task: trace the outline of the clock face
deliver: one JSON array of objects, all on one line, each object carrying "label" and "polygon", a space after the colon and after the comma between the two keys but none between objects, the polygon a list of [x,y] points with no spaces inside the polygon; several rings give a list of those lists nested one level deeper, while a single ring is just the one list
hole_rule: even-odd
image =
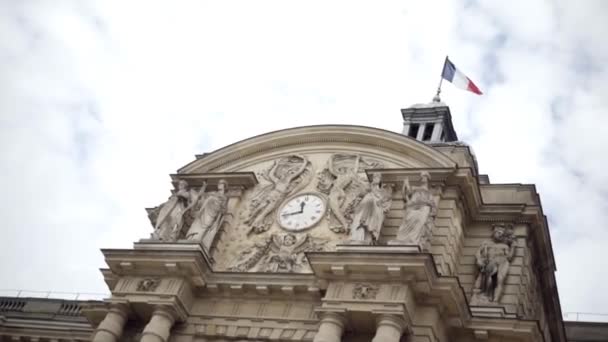
[{"label": "clock face", "polygon": [[319,195],[311,193],[304,193],[291,198],[284,203],[278,212],[278,221],[281,227],[290,231],[298,231],[310,228],[319,222],[325,213],[326,207],[324,199]]}]

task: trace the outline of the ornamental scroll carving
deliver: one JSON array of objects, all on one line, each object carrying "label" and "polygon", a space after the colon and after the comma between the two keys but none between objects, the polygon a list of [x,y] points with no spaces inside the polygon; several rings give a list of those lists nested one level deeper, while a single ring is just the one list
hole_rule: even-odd
[{"label": "ornamental scroll carving", "polygon": [[321,251],[325,249],[326,240],[312,237],[308,234],[297,236],[293,234],[273,234],[268,239],[255,243],[250,247],[243,250],[237,257],[228,271],[244,272],[251,271],[265,272],[300,273],[308,270],[308,263],[303,252],[314,251]]},{"label": "ornamental scroll carving", "polygon": [[277,208],[281,202],[289,196],[305,186],[310,182],[312,173],[312,165],[306,157],[299,155],[290,155],[274,161],[272,165],[266,170],[262,171],[257,175],[266,182],[260,184],[254,191],[249,202],[247,214],[246,212],[244,222],[250,228],[248,233],[254,233],[259,234],[267,231],[273,223],[274,215],[271,215]]},{"label": "ornamental scroll carving", "polygon": [[207,186],[205,182],[198,191],[191,189],[186,181],[180,180],[177,185],[177,189],[166,202],[149,211],[149,217],[154,228],[150,239],[170,242],[174,242],[181,238],[201,243],[208,250],[215,236],[223,224],[227,209],[228,198],[226,194],[228,183],[224,180],[218,181],[217,191],[206,192]]},{"label": "ornamental scroll carving", "polygon": [[509,269],[510,265],[515,253],[515,239],[512,226],[502,224],[493,226],[492,240],[486,241],[480,246],[475,255],[478,272],[474,285],[471,303],[473,305],[493,304],[499,302],[503,292],[503,288]]},{"label": "ornamental scroll carving", "polygon": [[352,222],[355,209],[359,203],[368,191],[369,187],[365,178],[358,176],[367,169],[382,168],[383,164],[381,162],[354,154],[332,154],[328,160],[327,165],[318,175],[317,190],[328,195],[328,216],[330,220],[330,229],[334,232],[343,234],[347,233]]},{"label": "ornamental scroll carving", "polygon": [[437,210],[437,206],[436,201],[429,187],[430,176],[428,172],[420,172],[421,184],[418,186],[411,186],[408,177],[403,181],[402,194],[404,202],[404,210],[403,219],[398,230],[396,239],[389,242],[391,244],[418,245],[423,250],[428,250],[434,224],[434,220]]}]

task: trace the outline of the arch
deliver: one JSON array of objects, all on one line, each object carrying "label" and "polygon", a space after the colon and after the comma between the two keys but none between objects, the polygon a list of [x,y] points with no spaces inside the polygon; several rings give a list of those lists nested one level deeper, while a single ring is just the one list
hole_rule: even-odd
[{"label": "arch", "polygon": [[425,144],[409,137],[393,132],[371,127],[347,125],[320,125],[291,128],[267,133],[234,143],[202,156],[178,170],[178,173],[232,172],[235,165],[249,159],[253,159],[265,155],[274,155],[289,150],[301,149],[304,153],[308,148],[327,148],[328,151],[337,147],[357,149],[366,148],[372,151],[383,152],[404,160],[405,166],[410,166],[436,168],[455,167],[457,163],[444,154]]}]

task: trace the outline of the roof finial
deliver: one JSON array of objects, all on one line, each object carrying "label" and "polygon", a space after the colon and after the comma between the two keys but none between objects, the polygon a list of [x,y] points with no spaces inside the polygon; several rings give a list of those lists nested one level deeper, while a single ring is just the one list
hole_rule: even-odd
[{"label": "roof finial", "polygon": [[440,95],[440,90],[439,88],[436,94],[433,98],[432,101],[437,103],[441,102]]}]

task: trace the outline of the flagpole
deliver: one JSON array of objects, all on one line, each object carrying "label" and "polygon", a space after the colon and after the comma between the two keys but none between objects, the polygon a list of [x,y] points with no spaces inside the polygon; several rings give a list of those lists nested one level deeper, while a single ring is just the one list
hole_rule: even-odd
[{"label": "flagpole", "polygon": [[445,69],[445,65],[447,62],[448,58],[447,54],[446,57],[444,61],[444,65],[442,69],[442,72],[440,76],[440,80],[435,97],[433,98],[433,102],[439,102],[441,101],[440,97],[441,89],[443,78],[443,70]]}]

